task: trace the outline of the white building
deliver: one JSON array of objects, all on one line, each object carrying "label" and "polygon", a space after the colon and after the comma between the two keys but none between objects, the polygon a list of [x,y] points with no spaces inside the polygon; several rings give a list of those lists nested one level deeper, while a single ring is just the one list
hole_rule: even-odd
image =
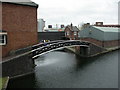
[{"label": "white building", "polygon": [[45,21],[43,19],[39,19],[38,22],[38,32],[43,32],[45,25]]}]

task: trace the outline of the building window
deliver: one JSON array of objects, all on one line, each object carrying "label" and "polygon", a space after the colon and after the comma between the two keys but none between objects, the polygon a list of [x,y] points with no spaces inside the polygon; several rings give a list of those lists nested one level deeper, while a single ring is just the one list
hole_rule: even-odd
[{"label": "building window", "polygon": [[78,33],[78,37],[80,37],[80,33]]},{"label": "building window", "polygon": [[0,45],[6,45],[6,44],[7,39],[6,41],[6,35],[2,34],[0,34]]},{"label": "building window", "polygon": [[92,34],[92,30],[89,30],[89,34]]},{"label": "building window", "polygon": [[67,35],[69,35],[69,31],[67,31]]},{"label": "building window", "polygon": [[74,32],[74,35],[77,35],[77,32]]}]

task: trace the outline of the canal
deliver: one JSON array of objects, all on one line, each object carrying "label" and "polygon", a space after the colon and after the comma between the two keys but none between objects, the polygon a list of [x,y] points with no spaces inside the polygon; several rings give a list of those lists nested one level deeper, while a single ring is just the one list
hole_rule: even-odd
[{"label": "canal", "polygon": [[39,57],[35,62],[37,66],[35,68],[35,73],[25,77],[20,78],[13,80],[10,81],[8,87],[11,88],[51,88],[118,88],[118,51],[111,52],[106,54],[91,58],[85,59],[86,58],[81,58],[72,53],[68,52],[60,51],[54,51],[47,54],[45,54]]}]

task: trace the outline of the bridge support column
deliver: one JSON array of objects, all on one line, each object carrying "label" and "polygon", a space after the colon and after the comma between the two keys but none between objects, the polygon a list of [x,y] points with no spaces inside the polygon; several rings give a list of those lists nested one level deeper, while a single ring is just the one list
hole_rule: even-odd
[{"label": "bridge support column", "polygon": [[88,57],[90,54],[90,48],[89,47],[85,47],[81,46],[80,49],[80,56],[84,57]]}]

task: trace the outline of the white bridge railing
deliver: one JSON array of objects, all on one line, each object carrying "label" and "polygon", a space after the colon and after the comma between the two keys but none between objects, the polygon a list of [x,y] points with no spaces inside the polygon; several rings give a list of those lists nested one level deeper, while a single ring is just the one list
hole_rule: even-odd
[{"label": "white bridge railing", "polygon": [[84,46],[88,47],[90,43],[86,41],[74,40],[70,40],[62,41],[64,40],[61,40],[57,41],[53,41],[45,43],[39,44],[32,46],[32,52],[31,50],[32,54],[32,57],[33,59],[37,58],[42,54],[49,51],[52,51],[59,48],[69,46]]}]

